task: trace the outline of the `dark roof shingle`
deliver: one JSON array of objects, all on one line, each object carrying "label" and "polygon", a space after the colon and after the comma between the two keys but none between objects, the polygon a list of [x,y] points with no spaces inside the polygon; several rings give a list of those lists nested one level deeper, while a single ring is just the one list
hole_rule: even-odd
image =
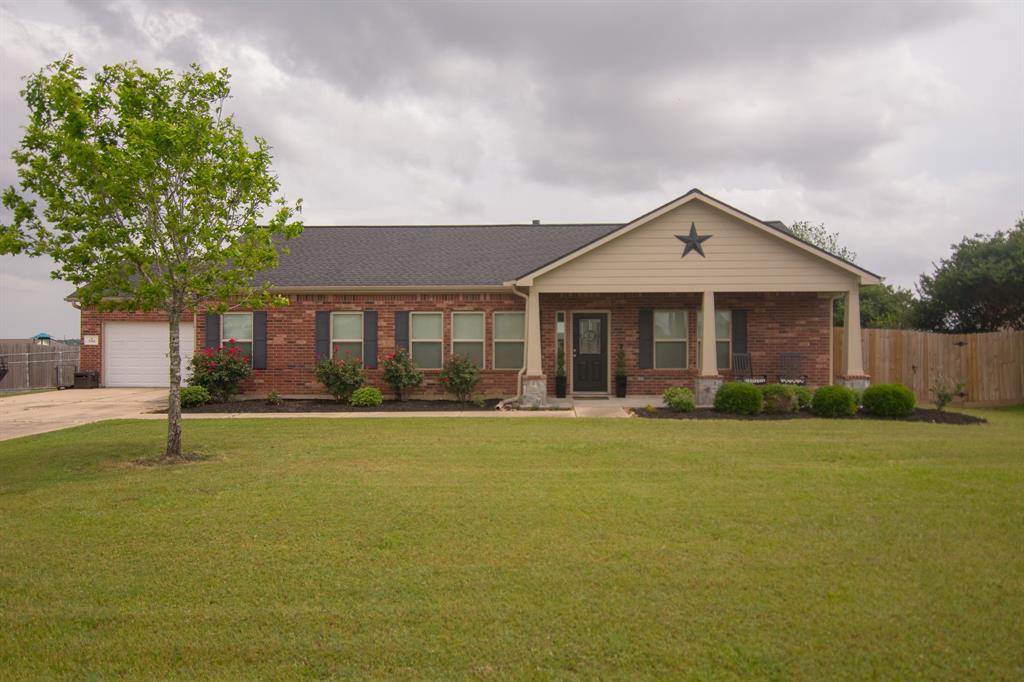
[{"label": "dark roof shingle", "polygon": [[363,226],[307,227],[299,237],[286,243],[289,253],[281,255],[279,266],[260,279],[278,287],[362,287],[499,285],[540,267],[610,233],[623,224],[550,224],[542,225],[398,226]]}]

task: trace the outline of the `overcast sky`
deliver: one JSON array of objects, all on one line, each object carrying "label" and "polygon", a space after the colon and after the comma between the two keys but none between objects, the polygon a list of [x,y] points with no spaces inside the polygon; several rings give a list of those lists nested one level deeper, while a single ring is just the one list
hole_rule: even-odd
[{"label": "overcast sky", "polygon": [[[274,147],[276,168],[288,199],[302,197],[307,224],[627,221],[695,186],[762,219],[822,221],[858,254],[858,262],[895,284],[910,286],[964,234],[1009,228],[1024,211],[1024,3],[829,2],[683,3],[338,3],[38,2],[0,2],[0,187],[17,179],[8,155],[20,138],[26,112],[19,96],[21,78],[69,51],[87,68],[132,59],[145,66],[229,68],[234,78],[230,107],[248,135],[264,135]],[[47,262],[0,256],[0,337],[28,336],[38,331],[78,336],[78,315],[63,299],[71,287],[49,280]]]}]

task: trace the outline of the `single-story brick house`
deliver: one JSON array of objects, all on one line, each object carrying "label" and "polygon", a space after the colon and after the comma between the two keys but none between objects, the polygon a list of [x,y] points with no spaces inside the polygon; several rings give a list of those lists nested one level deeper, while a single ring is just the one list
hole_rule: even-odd
[{"label": "single-story brick house", "polygon": [[[780,222],[759,220],[696,189],[625,224],[307,227],[268,277],[275,290],[289,299],[289,306],[264,310],[236,310],[220,315],[199,312],[182,318],[182,355],[233,338],[252,352],[253,372],[242,388],[246,394],[300,396],[324,393],[312,374],[317,358],[348,353],[362,357],[370,383],[384,389],[381,360],[396,347],[407,348],[426,376],[421,395],[440,395],[436,374],[446,356],[454,352],[473,358],[482,369],[480,394],[520,398],[526,404],[543,403],[555,390],[557,347],[562,346],[570,394],[603,395],[613,391],[615,358],[622,350],[631,394],[654,395],[675,384],[694,388],[701,403],[708,403],[718,385],[741,372],[776,380],[784,354],[811,386],[839,381],[860,387],[866,384],[859,338],[859,286],[881,282],[879,276],[796,238]],[[167,385],[167,318],[155,313],[109,313],[81,310],[82,368],[98,370],[103,386]],[[846,328],[842,376],[832,377],[832,300],[846,297]]]}]

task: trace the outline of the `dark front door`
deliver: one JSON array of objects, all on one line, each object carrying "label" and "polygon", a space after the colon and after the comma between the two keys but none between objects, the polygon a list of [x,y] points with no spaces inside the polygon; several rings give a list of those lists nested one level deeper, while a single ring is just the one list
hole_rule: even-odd
[{"label": "dark front door", "polygon": [[608,392],[608,358],[607,313],[573,313],[573,390],[579,392]]}]

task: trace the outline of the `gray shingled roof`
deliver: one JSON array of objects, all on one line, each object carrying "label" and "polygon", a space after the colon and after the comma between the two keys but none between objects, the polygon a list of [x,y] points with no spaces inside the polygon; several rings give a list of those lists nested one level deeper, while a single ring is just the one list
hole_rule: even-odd
[{"label": "gray shingled roof", "polygon": [[366,226],[306,227],[301,236],[288,242],[289,254],[281,256],[279,267],[265,276],[275,287],[337,286],[368,287],[466,285],[500,285],[572,252],[622,226],[618,224],[583,224],[561,225],[540,225],[402,226]]}]

